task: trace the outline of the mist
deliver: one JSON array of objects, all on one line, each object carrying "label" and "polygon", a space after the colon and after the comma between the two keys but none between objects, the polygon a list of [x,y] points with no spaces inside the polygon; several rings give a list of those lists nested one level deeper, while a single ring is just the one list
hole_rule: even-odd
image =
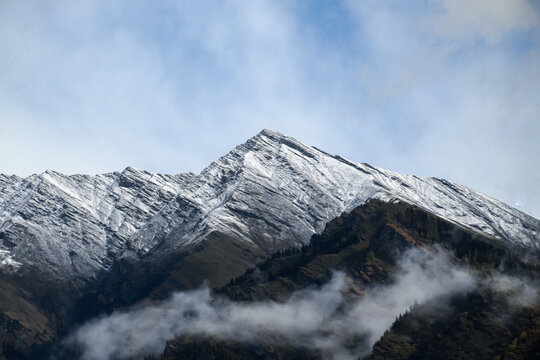
[{"label": "mist", "polygon": [[[369,287],[360,295],[353,291],[354,281],[343,272],[335,271],[328,282],[319,288],[310,288],[295,292],[283,303],[270,301],[248,302],[234,302],[214,295],[206,285],[196,290],[175,293],[167,300],[151,306],[116,312],[111,315],[88,322],[67,338],[66,344],[80,348],[83,359],[90,360],[97,359],[126,358],[148,354],[160,354],[164,349],[168,340],[185,335],[196,335],[229,341],[269,345],[286,345],[320,351],[324,357],[331,359],[353,359],[370,352],[374,344],[392,324],[399,315],[403,314],[416,305],[436,299],[438,306],[444,307],[452,295],[468,293],[479,284],[479,277],[468,268],[451,263],[449,255],[440,249],[430,254],[415,248],[404,253],[398,263],[399,272],[392,284]],[[526,294],[526,299],[537,296],[537,292],[523,281],[505,276],[490,279],[487,284],[502,291],[515,290]],[[353,340],[356,347],[350,348]]]}]

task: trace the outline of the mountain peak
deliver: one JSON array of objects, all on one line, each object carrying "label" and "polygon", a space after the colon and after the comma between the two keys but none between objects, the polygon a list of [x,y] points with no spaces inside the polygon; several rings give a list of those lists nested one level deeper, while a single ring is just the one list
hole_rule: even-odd
[{"label": "mountain peak", "polygon": [[284,150],[284,146],[301,156],[314,159],[322,154],[329,155],[313,147],[305,144],[292,137],[283,134],[277,131],[269,129],[264,129],[258,133],[258,134],[251,138],[244,144],[239,146],[250,151],[257,151],[266,150],[274,153],[279,152],[282,156],[289,152]]},{"label": "mountain peak", "polygon": [[125,173],[123,172],[135,172],[139,171],[138,169],[132,166],[128,166],[121,172]]},{"label": "mountain peak", "polygon": [[283,156],[288,156],[283,150],[283,145],[289,148],[295,149],[300,153],[309,158],[314,158],[315,149],[306,145],[295,139],[273,130],[269,129],[264,129],[245,142],[237,146],[229,152],[202,170],[201,175],[204,177],[215,177],[225,172],[229,174],[233,172],[237,173],[242,169],[248,168],[254,166],[261,170],[262,168],[270,165],[267,161],[278,155]]},{"label": "mountain peak", "polygon": [[263,129],[257,134],[248,140],[247,143],[249,143],[253,141],[259,143],[263,142],[280,143],[295,143],[302,146],[309,147],[296,139],[271,129]]},{"label": "mountain peak", "polygon": [[43,177],[44,175],[48,175],[54,177],[58,177],[65,176],[65,175],[54,170],[50,169],[49,169],[45,171],[39,176]]},{"label": "mountain peak", "polygon": [[259,132],[256,136],[261,136],[277,137],[281,138],[286,137],[285,135],[277,131],[271,129],[265,128]]},{"label": "mountain peak", "polygon": [[[159,247],[166,254],[171,249],[186,248],[204,239],[210,233],[226,234],[268,253],[276,250],[305,244],[312,234],[321,231],[330,219],[371,199],[391,201],[396,199],[422,208],[466,227],[505,239],[525,247],[540,248],[540,222],[508,206],[457,184],[402,174],[357,163],[324,152],[273,130],[265,129],[207,167],[199,175],[189,174],[173,175],[149,173],[130,166],[119,173],[90,176],[66,176],[50,171],[40,177],[34,176],[20,180],[0,177],[0,237],[6,243],[18,244],[9,251],[21,263],[38,264],[62,276],[74,273],[86,276],[106,267],[128,246],[144,254]],[[77,254],[77,268],[72,268],[71,261],[75,257],[69,254]]]}]

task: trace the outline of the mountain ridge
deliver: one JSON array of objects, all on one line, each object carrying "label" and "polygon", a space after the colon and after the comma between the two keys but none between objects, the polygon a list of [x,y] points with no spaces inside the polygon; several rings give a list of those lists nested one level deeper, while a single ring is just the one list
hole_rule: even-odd
[{"label": "mountain ridge", "polygon": [[367,164],[357,163],[312,147],[272,130],[265,129],[209,165],[198,174],[186,173],[173,175],[155,174],[129,167],[120,172],[95,175],[64,175],[51,170],[24,178],[0,174],[0,262],[16,265],[14,270],[33,265],[46,269],[60,278],[70,278],[73,274],[86,278],[110,266],[114,260],[123,256],[136,259],[151,252],[158,254],[190,247],[214,231],[230,234],[268,253],[284,248],[304,245],[312,235],[322,230],[327,221],[373,198],[389,201],[400,200],[423,208],[458,224],[513,242],[519,246],[538,249],[540,221],[512,207],[466,187],[441,179],[403,175]]}]

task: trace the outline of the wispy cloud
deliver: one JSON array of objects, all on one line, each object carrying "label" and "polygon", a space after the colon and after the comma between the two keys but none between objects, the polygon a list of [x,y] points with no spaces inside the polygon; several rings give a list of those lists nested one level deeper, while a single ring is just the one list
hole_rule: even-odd
[{"label": "wispy cloud", "polygon": [[416,249],[410,249],[402,254],[398,262],[398,270],[393,283],[368,287],[360,296],[350,289],[355,281],[342,272],[335,272],[328,283],[320,287],[294,292],[286,302],[265,301],[245,302],[233,302],[224,298],[214,296],[208,287],[174,294],[170,299],[159,303],[117,312],[89,322],[78,329],[63,342],[81,351],[83,359],[92,360],[96,359],[127,358],[153,353],[158,354],[164,350],[167,341],[179,336],[194,335],[250,344],[281,345],[319,350],[326,357],[334,359],[355,359],[370,352],[374,344],[392,324],[399,315],[405,313],[415,306],[435,301],[438,312],[452,310],[449,301],[451,296],[468,293],[480,286],[490,288],[507,296],[513,306],[521,307],[539,303],[539,292],[538,283],[527,279],[495,273],[486,277],[463,265],[457,265],[446,251],[438,249],[428,252]]},{"label": "wispy cloud", "polygon": [[[311,289],[295,292],[287,302],[279,303],[270,301],[238,303],[214,297],[208,288],[176,293],[168,300],[156,305],[117,313],[88,323],[79,329],[67,341],[82,347],[84,359],[126,358],[147,353],[160,353],[164,348],[167,340],[184,335],[201,335],[227,340],[258,344],[288,345],[320,350],[329,357],[336,359],[352,359],[370,351],[372,346],[391,325],[397,316],[404,313],[414,305],[437,298],[440,304],[451,295],[470,291],[476,285],[477,279],[468,269],[451,265],[449,258],[443,251],[431,255],[412,249],[404,255],[399,264],[401,271],[392,285],[369,288],[363,295],[346,301],[344,295],[351,284],[343,272],[335,272],[331,280],[319,289]],[[357,343],[356,348],[351,348],[351,343]]]},{"label": "wispy cloud", "polygon": [[430,20],[430,27],[441,36],[462,41],[468,41],[481,37],[491,43],[495,43],[509,32],[527,30],[537,27],[540,23],[540,18],[537,7],[526,0],[473,0],[466,3],[458,0],[434,0],[433,4],[440,7],[439,11]]}]

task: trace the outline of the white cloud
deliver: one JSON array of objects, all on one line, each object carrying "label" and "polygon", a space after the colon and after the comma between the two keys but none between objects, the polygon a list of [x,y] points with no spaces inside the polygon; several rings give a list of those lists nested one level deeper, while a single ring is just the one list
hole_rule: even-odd
[{"label": "white cloud", "polygon": [[441,13],[434,15],[430,22],[434,30],[447,37],[464,39],[462,38],[479,36],[490,42],[496,42],[506,33],[515,30],[527,30],[540,24],[540,18],[533,4],[526,0],[432,0],[432,4],[441,6]]},{"label": "white cloud", "polygon": [[[259,344],[288,345],[318,350],[335,359],[356,359],[360,355],[368,353],[373,345],[391,325],[399,314],[403,314],[414,305],[437,298],[438,303],[442,308],[445,299],[452,295],[469,291],[475,286],[477,280],[467,269],[453,266],[444,252],[438,252],[430,255],[416,250],[409,250],[399,262],[400,273],[392,285],[368,288],[364,294],[356,298],[345,300],[344,294],[351,284],[342,272],[335,272],[330,282],[318,289],[309,289],[296,292],[284,304],[270,301],[239,303],[213,297],[208,288],[174,294],[170,299],[158,304],[128,311],[120,312],[90,322],[80,328],[68,339],[69,343],[81,346],[84,359],[91,360],[96,359],[127,358],[139,355],[162,352],[167,340],[184,335],[197,335],[213,337],[220,339]],[[356,349],[350,346],[352,339],[357,345]]]}]

